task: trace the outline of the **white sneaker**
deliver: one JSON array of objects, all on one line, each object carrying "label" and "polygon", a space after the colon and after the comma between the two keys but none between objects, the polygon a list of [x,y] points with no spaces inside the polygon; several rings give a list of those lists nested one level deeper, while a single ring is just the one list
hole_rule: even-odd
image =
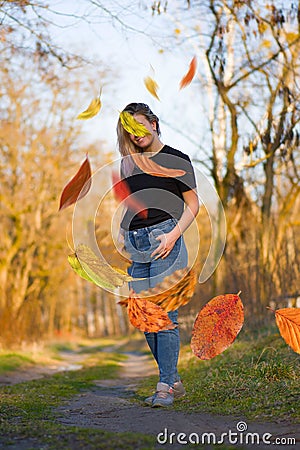
[{"label": "white sneaker", "polygon": [[[175,381],[173,389],[174,399],[174,400],[178,399],[186,395],[186,391],[181,380],[180,380],[176,382]],[[154,401],[155,394],[154,394],[151,396],[147,397],[144,401],[147,405],[152,405],[153,399]]]},{"label": "white sneaker", "polygon": [[157,385],[156,393],[154,394],[154,398],[152,402],[152,407],[164,407],[171,406],[173,403],[174,397],[173,388],[168,385],[168,384],[160,382],[158,382]]}]

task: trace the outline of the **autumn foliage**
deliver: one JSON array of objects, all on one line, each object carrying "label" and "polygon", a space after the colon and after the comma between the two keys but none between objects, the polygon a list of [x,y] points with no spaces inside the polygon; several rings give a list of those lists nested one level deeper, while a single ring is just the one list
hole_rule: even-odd
[{"label": "autumn foliage", "polygon": [[129,297],[129,298],[119,303],[127,307],[128,316],[130,321],[133,326],[144,332],[157,332],[162,330],[171,329],[175,328],[175,326],[168,316],[166,312],[159,306],[147,300],[136,297]]},{"label": "autumn foliage", "polygon": [[281,335],[285,341],[295,352],[300,354],[300,308],[283,308],[275,311],[275,317],[277,325]]},{"label": "autumn foliage", "polygon": [[206,304],[198,314],[193,327],[191,345],[193,353],[199,358],[204,360],[213,358],[228,348],[233,342],[243,326],[244,316],[243,305],[239,296],[234,294],[227,294],[218,296],[214,298]]}]

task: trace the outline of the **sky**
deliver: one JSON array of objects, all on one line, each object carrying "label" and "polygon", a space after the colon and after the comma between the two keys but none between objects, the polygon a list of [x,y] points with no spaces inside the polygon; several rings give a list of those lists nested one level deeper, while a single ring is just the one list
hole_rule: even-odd
[{"label": "sky", "polygon": [[[201,93],[196,80],[185,89],[179,91],[179,82],[188,70],[189,64],[195,53],[192,47],[176,46],[178,27],[168,15],[152,16],[151,9],[143,9],[143,2],[139,2],[141,7],[133,9],[131,1],[113,2],[114,7],[109,0],[102,2],[105,8],[109,9],[116,18],[98,8],[92,7],[88,0],[70,1],[60,1],[50,2],[52,8],[65,14],[54,18],[59,27],[53,27],[53,37],[58,44],[77,54],[94,58],[103,62],[103,66],[110,68],[111,74],[108,79],[98,80],[97,71],[100,68],[95,66],[95,86],[103,84],[102,97],[102,108],[99,115],[83,124],[83,132],[87,139],[98,139],[106,141],[107,149],[116,150],[116,126],[119,112],[129,103],[135,101],[148,103],[151,108],[160,118],[163,142],[188,154],[192,157],[199,152],[197,143],[203,140],[200,117],[202,113],[201,102]],[[154,98],[144,86],[144,78],[149,75],[157,81],[159,88],[158,93],[160,101]],[[92,92],[84,104],[74,104],[77,113],[85,109],[97,92]],[[76,20],[73,15],[89,15],[88,21]]]}]

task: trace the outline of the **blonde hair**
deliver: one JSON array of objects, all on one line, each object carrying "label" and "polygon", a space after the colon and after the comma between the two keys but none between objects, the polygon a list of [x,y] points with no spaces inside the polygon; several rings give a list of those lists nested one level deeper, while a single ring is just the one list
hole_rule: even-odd
[{"label": "blonde hair", "polygon": [[[121,167],[124,176],[128,176],[131,175],[134,167],[134,163],[130,155],[133,153],[140,153],[141,149],[135,145],[130,139],[129,134],[123,127],[119,118],[117,125],[117,129],[118,147],[120,153],[123,158],[122,160]],[[138,114],[144,115],[145,117],[150,123],[155,122],[156,124],[156,131],[159,137],[160,135],[159,118],[153,113],[148,105],[144,103],[130,103],[122,110],[130,113],[131,115]]]}]

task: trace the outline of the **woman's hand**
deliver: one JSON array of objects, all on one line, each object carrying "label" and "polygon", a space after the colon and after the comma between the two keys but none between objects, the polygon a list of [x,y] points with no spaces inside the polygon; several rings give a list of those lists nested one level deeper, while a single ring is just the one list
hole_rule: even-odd
[{"label": "woman's hand", "polygon": [[151,257],[155,256],[156,254],[155,260],[159,258],[165,259],[170,253],[172,250],[177,240],[180,236],[181,234],[178,225],[176,225],[171,232],[157,236],[156,240],[159,240],[160,242],[159,246],[154,251],[151,255]]}]

